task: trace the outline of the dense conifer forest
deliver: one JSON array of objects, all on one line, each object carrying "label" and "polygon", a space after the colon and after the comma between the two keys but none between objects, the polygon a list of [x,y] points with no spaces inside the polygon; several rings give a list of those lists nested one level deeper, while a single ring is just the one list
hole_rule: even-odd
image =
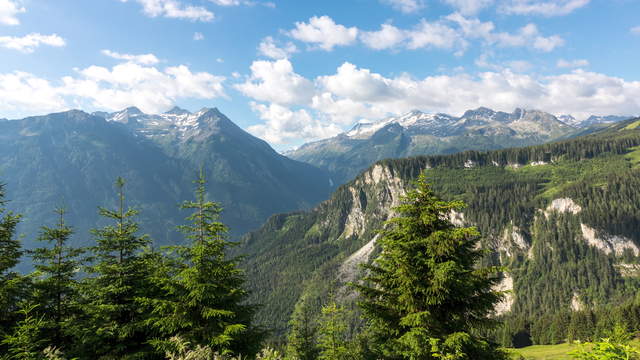
[{"label": "dense conifer forest", "polygon": [[[115,181],[115,208],[98,208],[105,225],[91,230],[92,246],[77,249],[68,242],[74,231],[62,208],[54,210],[58,221],[41,226],[37,249],[24,250],[16,230],[22,216],[5,208],[9,198],[0,185],[0,358],[5,359],[350,359],[509,359],[508,347],[606,339],[575,352],[576,358],[592,359],[596,352],[633,355],[627,334],[640,330],[640,294],[638,236],[640,193],[640,133],[625,122],[601,133],[559,143],[518,149],[383,161],[373,166],[391,176],[384,181],[354,180],[313,211],[274,216],[263,228],[238,243],[228,240],[228,228],[220,221],[221,205],[209,200],[204,170],[196,180],[193,199],[181,204],[186,221],[176,229],[182,234],[176,245],[158,248],[137,222],[138,210],[129,207],[125,179]],[[368,260],[359,261],[357,272],[345,273],[345,260],[372,239],[376,240]],[[352,228],[347,221],[356,201],[369,222],[361,230]],[[578,232],[598,228],[600,243],[579,240]],[[16,266],[29,258],[35,270],[27,274],[16,271]],[[506,301],[511,305],[505,312],[495,310]],[[501,287],[506,278],[513,282],[512,288]],[[553,205],[556,199],[565,199],[564,205]]]}]

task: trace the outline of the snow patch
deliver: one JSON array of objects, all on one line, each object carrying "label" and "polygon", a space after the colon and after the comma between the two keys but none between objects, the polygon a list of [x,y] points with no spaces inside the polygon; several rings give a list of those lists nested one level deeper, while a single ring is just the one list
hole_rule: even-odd
[{"label": "snow patch", "polygon": [[465,160],[464,167],[467,168],[472,168],[476,166],[476,163],[475,162],[471,160],[467,160],[466,162]]}]

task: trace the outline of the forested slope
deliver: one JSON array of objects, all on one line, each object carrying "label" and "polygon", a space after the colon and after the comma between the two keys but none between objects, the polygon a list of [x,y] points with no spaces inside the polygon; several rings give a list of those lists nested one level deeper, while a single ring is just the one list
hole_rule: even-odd
[{"label": "forested slope", "polygon": [[[330,292],[346,304],[353,304],[354,296],[345,284],[358,278],[358,264],[375,258],[375,237],[410,182],[425,170],[434,188],[443,198],[464,200],[469,206],[461,213],[451,215],[454,222],[477,226],[483,235],[483,246],[489,250],[484,262],[504,265],[507,269],[500,288],[514,291],[495,311],[507,319],[507,325],[498,336],[507,346],[523,332],[526,340],[542,343],[554,340],[538,337],[536,330],[553,319],[614,304],[622,304],[635,296],[639,288],[640,217],[640,120],[636,119],[614,125],[597,133],[567,141],[531,147],[484,152],[467,152],[446,156],[433,156],[381,161],[335,192],[331,198],[312,211],[274,216],[259,230],[248,235],[240,251],[248,254],[245,264],[255,299],[265,304],[259,315],[261,321],[276,328],[279,336],[285,333],[289,316],[301,298],[306,298],[305,307],[313,314]],[[569,321],[559,333],[567,331]]]}]

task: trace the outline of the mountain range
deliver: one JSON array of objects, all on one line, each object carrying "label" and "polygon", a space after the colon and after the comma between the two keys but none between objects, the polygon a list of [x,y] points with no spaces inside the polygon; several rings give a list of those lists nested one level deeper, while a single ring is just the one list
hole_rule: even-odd
[{"label": "mountain range", "polygon": [[330,293],[347,308],[353,310],[349,326],[358,327],[356,296],[348,285],[360,276],[359,265],[374,260],[379,252],[376,243],[379,231],[394,214],[394,208],[402,203],[402,195],[420,173],[425,172],[436,193],[446,200],[464,200],[468,206],[462,212],[449,214],[451,221],[458,226],[476,226],[482,235],[482,247],[488,251],[483,263],[505,267],[499,289],[512,291],[494,311],[506,321],[500,340],[506,346],[542,343],[535,330],[549,326],[548,318],[557,317],[561,323],[572,312],[612,307],[634,299],[640,290],[640,163],[640,118],[614,124],[580,137],[542,145],[485,152],[468,151],[450,155],[426,156],[378,161],[349,182],[339,187],[330,198],[311,211],[300,211],[271,217],[262,228],[247,235],[239,251],[247,255],[245,265],[254,299],[264,305],[259,314],[259,320],[276,329],[276,336],[286,334],[289,317],[294,311],[308,311],[305,318],[310,322]]},{"label": "mountain range", "polygon": [[245,132],[216,109],[203,109],[193,114],[179,108],[160,115],[147,115],[134,107],[115,113],[87,113],[77,110],[16,120],[0,120],[0,178],[6,186],[9,207],[25,215],[19,231],[25,235],[23,241],[26,248],[33,247],[39,227],[55,221],[54,208],[60,206],[67,208],[69,222],[77,230],[73,243],[85,245],[91,243],[88,229],[100,225],[97,206],[115,206],[114,180],[121,175],[127,181],[126,192],[129,204],[141,210],[139,218],[144,232],[149,232],[157,245],[181,241],[175,235],[175,226],[182,223],[186,215],[178,210],[178,204],[193,197],[193,181],[202,167],[207,175],[210,197],[224,206],[223,220],[231,229],[232,235],[237,236],[258,227],[272,214],[311,207],[328,196],[332,188],[326,172],[280,155],[265,142]]},{"label": "mountain range", "polygon": [[450,154],[468,150],[491,150],[540,144],[568,137],[593,125],[623,120],[629,118],[616,116],[600,117],[593,116],[581,122],[570,116],[557,117],[546,112],[535,110],[516,109],[513,113],[501,112],[482,107],[477,109],[467,111],[460,117],[443,114],[431,114],[418,111],[413,111],[398,117],[392,117],[379,122],[360,122],[349,131],[332,138],[306,144],[285,154],[293,159],[305,162],[329,171],[335,184],[344,184],[376,161],[388,158],[399,158],[431,154]]}]

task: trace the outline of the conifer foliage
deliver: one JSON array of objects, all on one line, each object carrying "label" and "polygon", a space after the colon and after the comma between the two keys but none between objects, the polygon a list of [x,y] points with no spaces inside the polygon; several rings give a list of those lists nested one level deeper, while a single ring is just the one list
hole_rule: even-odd
[{"label": "conifer foliage", "polygon": [[[20,221],[21,216],[5,209],[6,200],[4,200],[4,185],[0,183],[0,335],[7,332],[13,321],[15,321],[15,313],[18,309],[18,302],[25,288],[25,279],[12,269],[18,264],[22,254],[20,242],[15,233],[16,227]],[[2,348],[0,345],[0,352]]]},{"label": "conifer foliage", "polygon": [[166,351],[171,349],[170,339],[177,335],[192,344],[210,347],[219,354],[256,354],[261,341],[261,332],[250,325],[254,310],[253,306],[244,304],[248,295],[243,287],[245,280],[243,273],[238,267],[239,258],[227,258],[226,251],[234,244],[226,239],[227,227],[219,221],[221,209],[217,203],[206,200],[206,180],[202,171],[196,183],[195,201],[188,201],[182,204],[182,208],[193,212],[187,219],[189,223],[179,228],[186,237],[184,245],[174,246],[170,248],[173,255],[166,259],[165,276],[155,277],[164,296],[146,301],[153,315],[149,322],[161,335],[153,344]]},{"label": "conifer foliage", "polygon": [[125,183],[122,178],[118,178],[115,185],[118,193],[118,204],[115,210],[100,208],[100,214],[113,223],[92,231],[97,245],[91,249],[94,256],[86,271],[90,276],[84,282],[85,309],[88,320],[84,325],[84,350],[96,357],[115,358],[125,359],[130,358],[138,358],[151,351],[146,339],[143,309],[137,304],[137,298],[145,296],[150,286],[144,251],[150,244],[150,238],[138,235],[138,224],[133,220],[138,212],[133,209],[126,208]]},{"label": "conifer foliage", "polygon": [[54,344],[59,348],[67,349],[71,341],[71,335],[68,331],[76,314],[81,312],[78,302],[78,290],[76,276],[80,268],[79,256],[85,251],[68,246],[68,242],[73,232],[72,228],[66,224],[64,216],[65,210],[60,208],[55,211],[59,216],[59,223],[54,227],[43,226],[39,240],[47,245],[29,252],[36,270],[33,284],[34,292],[34,302],[39,305],[34,312],[42,315],[44,332],[49,343]]},{"label": "conifer foliage", "polygon": [[416,188],[408,192],[400,206],[395,209],[399,215],[388,222],[389,228],[383,232],[380,242],[382,253],[375,263],[366,267],[369,273],[362,285],[356,285],[363,298],[360,305],[367,320],[379,357],[387,359],[502,359],[504,355],[499,352],[493,344],[476,335],[476,330],[492,324],[489,316],[502,294],[491,290],[498,280],[496,275],[499,269],[492,267],[476,267],[483,253],[476,246],[480,234],[473,228],[462,228],[454,226],[448,219],[450,213],[463,207],[462,202],[444,202],[434,195],[423,173],[416,184]]}]

